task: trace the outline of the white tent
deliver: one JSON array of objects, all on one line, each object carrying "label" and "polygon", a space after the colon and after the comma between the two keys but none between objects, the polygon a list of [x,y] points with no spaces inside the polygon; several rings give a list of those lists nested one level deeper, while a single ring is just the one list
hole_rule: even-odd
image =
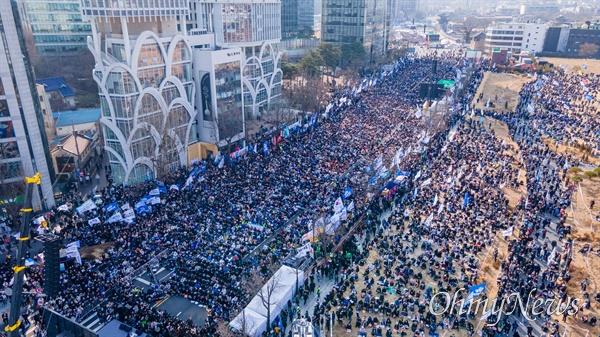
[{"label": "white tent", "polygon": [[[292,299],[296,290],[296,281],[300,288],[304,282],[304,272],[284,265],[265,283],[259,292],[250,302],[242,312],[235,317],[228,325],[236,331],[243,331],[250,337],[255,337],[260,336],[266,329],[268,312],[266,307],[269,307],[271,324],[275,319],[287,305],[287,302]],[[268,299],[269,305],[264,303]]]}]

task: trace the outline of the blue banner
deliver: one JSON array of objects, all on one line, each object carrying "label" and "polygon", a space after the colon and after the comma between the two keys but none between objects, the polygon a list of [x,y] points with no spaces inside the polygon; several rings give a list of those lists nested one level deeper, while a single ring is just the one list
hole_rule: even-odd
[{"label": "blue banner", "polygon": [[344,199],[348,199],[352,194],[353,190],[352,188],[348,186],[345,190],[343,196]]},{"label": "blue banner", "polygon": [[468,191],[466,192],[463,199],[463,208],[465,208],[470,205],[471,201],[472,203],[472,198]]},{"label": "blue banner", "polygon": [[114,203],[109,204],[104,207],[104,212],[107,213],[112,213],[118,209],[119,207],[117,203],[116,202],[112,202]]}]

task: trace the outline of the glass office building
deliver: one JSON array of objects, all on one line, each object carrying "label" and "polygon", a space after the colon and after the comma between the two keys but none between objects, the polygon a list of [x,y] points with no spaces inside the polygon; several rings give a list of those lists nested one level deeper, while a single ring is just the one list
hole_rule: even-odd
[{"label": "glass office building", "polygon": [[12,205],[18,206],[24,202],[23,197],[25,189],[24,176],[32,176],[37,172],[42,173],[42,181],[40,189],[34,189],[32,202],[35,209],[54,206],[54,197],[52,187],[53,172],[51,171],[50,158],[44,127],[44,123],[39,100],[33,79],[32,72],[26,56],[25,47],[21,26],[17,24],[19,15],[15,1],[0,1],[0,208]]},{"label": "glass office building", "polygon": [[373,56],[382,54],[386,51],[389,26],[387,18],[388,13],[387,8],[387,0],[323,0],[323,5],[321,35],[323,43],[341,44],[357,42],[363,44],[367,53]]},{"label": "glass office building", "polygon": [[80,0],[21,0],[21,8],[24,27],[32,39],[37,53],[44,55],[52,54],[59,55],[63,55],[66,53],[75,53],[83,50],[87,50],[86,40],[87,36],[91,35],[91,27],[90,23],[83,20],[81,13]]}]

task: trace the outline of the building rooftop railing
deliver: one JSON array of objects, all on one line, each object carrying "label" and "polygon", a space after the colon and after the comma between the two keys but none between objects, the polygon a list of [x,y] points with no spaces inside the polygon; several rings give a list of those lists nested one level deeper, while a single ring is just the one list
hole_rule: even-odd
[{"label": "building rooftop railing", "polygon": [[187,15],[189,11],[188,0],[82,0],[82,12],[84,16],[91,17],[126,17],[143,19],[169,17]]}]

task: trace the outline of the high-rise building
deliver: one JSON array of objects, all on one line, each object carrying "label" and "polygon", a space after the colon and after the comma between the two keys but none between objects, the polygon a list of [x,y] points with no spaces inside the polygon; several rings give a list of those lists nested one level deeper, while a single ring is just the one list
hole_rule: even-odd
[{"label": "high-rise building", "polygon": [[279,64],[280,54],[276,47],[281,38],[281,4],[279,0],[233,0],[226,2],[211,0],[127,0],[109,2],[102,0],[82,0],[83,17],[91,22],[92,32],[88,45],[95,59],[94,78],[99,86],[102,115],[100,121],[113,178],[116,182],[134,183],[158,176],[189,163],[194,158],[188,158],[188,146],[195,142],[215,144],[222,149],[245,139],[245,118],[257,117],[281,94],[282,74]]},{"label": "high-rise building", "polygon": [[[280,53],[277,46],[281,39],[281,0],[233,0],[226,2],[214,0],[191,0],[190,5],[192,9],[188,24],[189,34],[192,39],[194,35],[207,35],[213,37],[213,47],[217,49],[224,49],[241,50],[241,61],[240,65],[242,73],[241,80],[245,118],[258,118],[270,106],[271,102],[281,96],[282,72],[280,68]],[[203,43],[194,43],[195,47],[202,47]]]},{"label": "high-rise building", "polygon": [[55,55],[59,56],[68,53],[74,53],[87,50],[87,46],[86,42],[87,36],[91,34],[91,27],[90,23],[83,20],[81,13],[80,0],[20,0],[21,4],[22,18],[23,25],[27,32],[31,37],[37,53],[41,55]]},{"label": "high-rise building", "polygon": [[411,17],[409,16],[414,16],[417,10],[417,0],[396,0],[397,9],[401,12],[406,16]]},{"label": "high-rise building", "polygon": [[28,59],[22,30],[19,21],[19,12],[15,1],[0,1],[0,157],[0,204],[15,203],[20,204],[25,190],[24,181],[24,176],[31,176],[38,172],[42,173],[42,182],[39,189],[35,189],[32,202],[35,209],[54,206],[54,198],[52,186],[53,173],[51,170],[49,150],[44,128],[44,118],[40,110],[40,104]]},{"label": "high-rise building", "polygon": [[364,47],[367,53],[371,57],[385,53],[387,46],[388,31],[389,31],[387,8],[388,3],[387,0],[323,0],[323,5],[321,35],[322,41],[325,43],[340,44],[361,43]]},{"label": "high-rise building", "polygon": [[322,6],[322,0],[298,0],[298,28],[300,32],[303,36],[319,35],[320,33],[321,20]]},{"label": "high-rise building", "polygon": [[95,58],[94,78],[98,85],[102,112],[100,123],[114,181],[129,184],[146,180],[187,165],[187,145],[196,138],[196,111],[193,106],[195,87],[192,76],[192,50],[186,39],[186,17],[189,13],[188,0],[124,0],[118,1],[82,0],[82,14],[92,22],[92,35],[87,44]]},{"label": "high-rise building", "polygon": [[296,38],[299,33],[299,26],[298,22],[299,20],[298,16],[299,8],[298,6],[299,0],[281,0],[281,20],[282,38],[287,39]]},{"label": "high-rise building", "polygon": [[314,36],[320,36],[321,15],[322,7],[322,0],[282,0],[281,4],[282,38],[285,39],[310,38]]}]

